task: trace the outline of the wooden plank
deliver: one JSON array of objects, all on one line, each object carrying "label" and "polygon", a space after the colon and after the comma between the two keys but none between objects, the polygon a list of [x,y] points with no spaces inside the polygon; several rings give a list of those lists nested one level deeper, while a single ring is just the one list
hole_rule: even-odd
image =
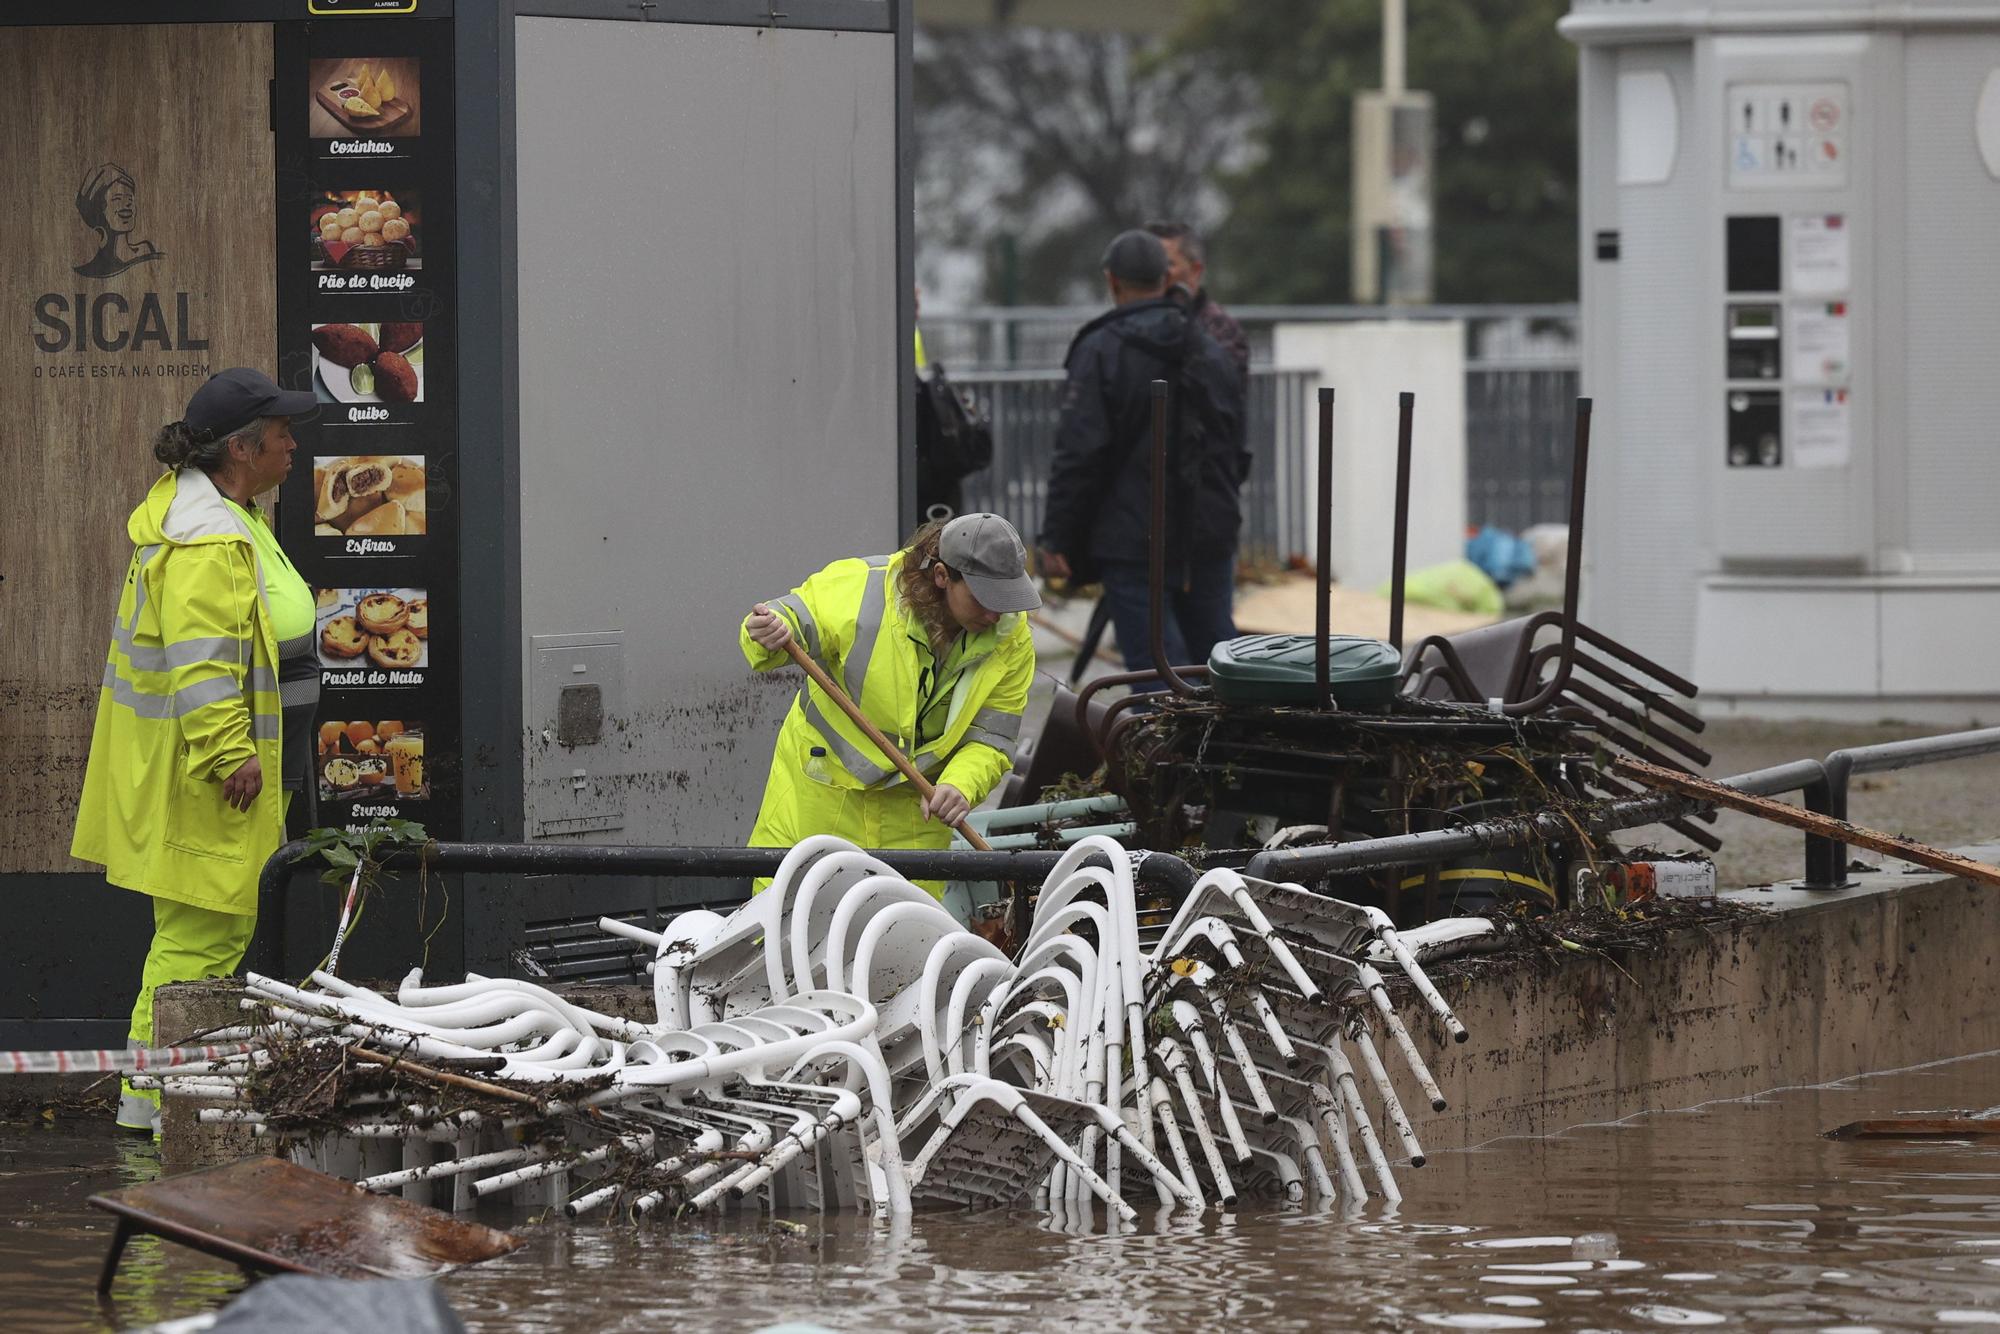
[{"label": "wooden plank", "polygon": [[123,1227],[151,1233],[252,1268],[359,1278],[421,1278],[509,1253],[522,1243],[515,1236],[398,1198],[372,1195],[347,1182],[276,1158],[256,1157],[89,1198],[90,1205],[118,1216]]},{"label": "wooden plank", "polygon": [[[0,873],[84,871],[67,853],[119,589],[131,551],[125,523],[160,470],[150,441],[212,369],[248,364],[276,374],[275,154],[267,107],[273,40],[269,24],[189,23],[0,28],[0,81],[26,109],[9,116],[0,143],[0,186],[11,220],[0,258],[0,400],[6,403],[7,485],[0,490],[0,602],[8,624],[0,639],[0,745],[16,775],[0,835]],[[91,184],[110,181],[109,164],[132,181],[109,238],[86,218]],[[91,336],[78,348],[79,322]]]},{"label": "wooden plank", "polygon": [[1964,1138],[2000,1136],[2000,1118],[1977,1118],[1965,1116],[1907,1117],[1864,1120],[1847,1123],[1825,1133],[1826,1138],[1840,1139],[1859,1138]]},{"label": "wooden plank", "polygon": [[1778,823],[1991,886],[2000,886],[2000,868],[1966,858],[1904,837],[1862,827],[1769,798],[1753,796],[1712,781],[1629,758],[1617,758],[1612,768],[1646,786],[1680,793],[1706,804],[1723,806]]}]

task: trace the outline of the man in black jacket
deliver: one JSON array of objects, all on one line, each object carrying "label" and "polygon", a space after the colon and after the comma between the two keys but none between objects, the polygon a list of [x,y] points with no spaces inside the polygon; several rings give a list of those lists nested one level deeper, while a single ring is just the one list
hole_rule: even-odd
[{"label": "man in black jacket", "polygon": [[1154,667],[1150,618],[1149,537],[1151,526],[1150,382],[1163,378],[1172,386],[1173,414],[1169,427],[1163,647],[1172,665],[1204,663],[1215,642],[1235,636],[1232,611],[1236,550],[1241,521],[1240,491],[1248,469],[1242,385],[1228,356],[1167,293],[1167,255],[1160,240],[1140,229],[1121,233],[1106,250],[1102,264],[1114,308],[1081,329],[1065,357],[1068,379],[1049,482],[1041,544],[1045,572],[1079,583],[1101,580],[1122,656],[1131,671]]}]

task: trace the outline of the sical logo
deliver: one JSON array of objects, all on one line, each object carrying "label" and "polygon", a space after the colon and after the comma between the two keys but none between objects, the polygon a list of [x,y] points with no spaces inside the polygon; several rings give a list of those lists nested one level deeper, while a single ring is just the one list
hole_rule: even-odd
[{"label": "sical logo", "polygon": [[[190,292],[171,292],[175,316],[170,329],[162,292],[148,290],[130,297],[115,291],[40,294],[34,301],[34,343],[41,352],[201,351],[209,347],[209,342],[192,331]],[[136,238],[139,225],[138,193],[134,175],[114,163],[104,163],[85,176],[74,199],[81,221],[97,236],[97,249],[85,262],[72,266],[75,275],[103,281],[166,257],[151,241]]]}]

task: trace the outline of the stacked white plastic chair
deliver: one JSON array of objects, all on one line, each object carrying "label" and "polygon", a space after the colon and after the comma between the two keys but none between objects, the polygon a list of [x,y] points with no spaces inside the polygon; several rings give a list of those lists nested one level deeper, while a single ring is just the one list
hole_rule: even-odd
[{"label": "stacked white plastic chair", "polygon": [[[246,1001],[297,1039],[449,1064],[537,1098],[455,1112],[442,1097],[410,1106],[373,1093],[340,1108],[332,1131],[297,1141],[296,1154],[367,1185],[462,1207],[492,1195],[565,1207],[571,1214],[728,1206],[907,1211],[919,1203],[1040,1204],[1071,1217],[1097,1204],[1129,1220],[1137,1203],[1189,1210],[1257,1194],[1354,1209],[1372,1193],[1396,1198],[1391,1158],[1423,1159],[1376,1036],[1435,1107],[1443,1101],[1391,1002],[1377,960],[1405,975],[1448,1031],[1463,1034],[1413,954],[1380,913],[1220,869],[1205,876],[1164,927],[1145,925],[1131,857],[1111,838],[1080,838],[1039,889],[1028,937],[1011,960],[878,860],[834,837],[807,839],[787,855],[767,891],[731,915],[691,911],[655,932],[606,919],[603,926],[653,949],[653,1023],[592,1012],[532,983],[474,976],[455,986],[426,986],[415,973],[390,997],[317,972],[303,987],[252,974]],[[167,1092],[210,1100],[204,1119],[262,1122],[244,1086],[261,1055],[161,1076]]]}]

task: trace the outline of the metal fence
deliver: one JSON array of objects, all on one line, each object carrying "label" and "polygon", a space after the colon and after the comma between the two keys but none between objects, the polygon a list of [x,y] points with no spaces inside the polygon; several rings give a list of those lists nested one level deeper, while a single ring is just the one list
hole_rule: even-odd
[{"label": "metal fence", "polygon": [[[1251,371],[1247,398],[1247,442],[1253,458],[1244,496],[1245,518],[1240,554],[1244,560],[1279,563],[1307,552],[1309,527],[1306,479],[1307,406],[1312,373],[1259,367]],[[971,393],[992,420],[995,460],[989,469],[964,479],[965,508],[1003,514],[1031,543],[1040,532],[1065,380],[1061,371],[1000,371],[953,374],[952,384]]]},{"label": "metal fence", "polygon": [[[1575,398],[1579,390],[1577,308],[1571,305],[1410,308],[1392,312],[1399,318],[1461,320],[1466,330],[1467,519],[1475,528],[1489,524],[1517,532],[1538,523],[1563,523],[1567,517],[1568,454]],[[925,315],[922,324],[929,355],[953,367],[953,380],[973,387],[995,416],[996,462],[990,477],[969,479],[967,500],[1038,525],[1043,482],[1059,404],[1060,374],[1038,368],[1058,365],[1075,331],[1098,311],[1079,307],[998,307]],[[1233,306],[1250,340],[1253,363],[1249,432],[1256,463],[1247,492],[1245,554],[1280,562],[1310,552],[1307,478],[1311,387],[1305,374],[1269,369],[1275,330],[1280,323],[1351,321],[1384,317],[1382,308],[1346,306]]]},{"label": "metal fence", "polygon": [[1467,518],[1474,527],[1491,525],[1517,533],[1538,523],[1567,523],[1571,439],[1580,374],[1574,363],[1497,362],[1468,364],[1466,378]]}]

